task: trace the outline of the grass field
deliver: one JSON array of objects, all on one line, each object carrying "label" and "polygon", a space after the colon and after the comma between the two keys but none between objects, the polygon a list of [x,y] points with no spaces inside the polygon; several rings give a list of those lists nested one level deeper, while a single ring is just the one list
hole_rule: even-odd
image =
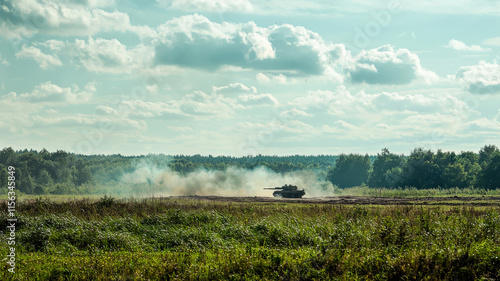
[{"label": "grass field", "polygon": [[[496,206],[469,207],[465,206],[379,205],[347,205],[281,202],[225,202],[174,198],[131,200],[118,200],[108,197],[98,199],[56,200],[43,199],[27,200],[17,206],[16,243],[16,274],[10,273],[5,260],[0,266],[0,280],[323,280],[327,279],[340,280],[500,280],[500,208]],[[1,259],[7,257],[7,204],[0,203]]]}]

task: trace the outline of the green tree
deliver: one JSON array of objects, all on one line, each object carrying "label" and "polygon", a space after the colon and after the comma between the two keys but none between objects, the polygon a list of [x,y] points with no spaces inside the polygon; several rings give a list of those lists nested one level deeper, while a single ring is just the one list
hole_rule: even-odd
[{"label": "green tree", "polygon": [[327,179],[335,185],[341,188],[356,186],[360,185],[367,182],[371,168],[371,163],[370,159],[368,155],[363,156],[358,154],[351,154],[347,155],[343,154],[336,160],[333,170],[332,168],[327,175]]},{"label": "green tree", "polygon": [[47,186],[52,184],[53,182],[53,180],[50,175],[46,170],[42,170],[39,175],[38,177],[37,184],[44,186]]},{"label": "green tree", "polygon": [[388,188],[392,188],[400,186],[400,185],[402,181],[403,169],[400,167],[395,167],[391,169],[386,171],[384,174],[384,179],[386,183]]},{"label": "green tree", "polygon": [[485,166],[481,174],[481,180],[480,178],[481,186],[484,188],[489,189],[493,189],[500,188],[500,154],[496,154],[496,155],[492,157],[487,166]]},{"label": "green tree", "polygon": [[464,187],[472,187],[476,186],[478,177],[479,177],[481,171],[481,167],[479,163],[479,155],[473,152],[467,151],[469,152],[463,152],[458,156],[457,163],[461,163],[464,168],[466,174]]},{"label": "green tree", "polygon": [[447,166],[444,170],[442,175],[445,189],[446,188],[450,188],[455,187],[462,188],[467,187],[467,173],[466,173],[463,165],[459,163],[454,163],[456,164],[451,164]]},{"label": "green tree", "polygon": [[88,182],[92,180],[92,174],[89,166],[85,165],[82,159],[78,159],[75,165],[76,171],[74,177],[74,182],[76,186],[79,186]]},{"label": "green tree", "polygon": [[[405,161],[403,156],[390,153],[388,148],[382,149],[382,153],[378,153],[376,158],[373,164],[373,170],[370,176],[368,183],[369,187],[380,187],[393,188],[400,182],[399,177],[402,174],[400,173]],[[398,170],[394,170],[390,172],[393,168],[401,168]]]},{"label": "green tree", "polygon": [[403,177],[402,186],[414,187],[419,189],[430,188],[435,188],[439,186],[441,179],[440,167],[434,163],[434,153],[429,150],[425,150],[422,148],[415,148],[409,156],[403,169]]},{"label": "green tree", "polygon": [[0,189],[5,188],[8,186],[8,176],[9,176],[8,172],[7,167],[3,166],[5,165],[0,164]]},{"label": "green tree", "polygon": [[482,168],[486,167],[492,160],[494,156],[500,154],[500,152],[498,148],[494,145],[486,145],[480,149],[479,154],[479,164],[480,164]]},{"label": "green tree", "polygon": [[0,163],[8,167],[9,166],[15,166],[15,165],[17,162],[17,156],[15,151],[10,147],[6,148],[5,148],[1,151],[0,152]]},{"label": "green tree", "polygon": [[16,189],[24,193],[28,194],[32,194],[34,189],[34,181],[33,181],[26,164],[25,162],[18,164],[15,171],[16,171]]}]

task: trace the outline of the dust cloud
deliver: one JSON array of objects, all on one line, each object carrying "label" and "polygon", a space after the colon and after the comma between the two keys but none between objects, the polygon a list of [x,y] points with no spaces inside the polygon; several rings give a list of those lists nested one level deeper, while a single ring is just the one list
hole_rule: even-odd
[{"label": "dust cloud", "polygon": [[305,197],[314,197],[328,195],[332,194],[333,187],[331,183],[323,180],[319,180],[315,172],[311,171],[298,171],[281,174],[273,171],[265,167],[260,167],[250,170],[237,167],[229,167],[224,170],[213,170],[199,169],[191,173],[184,174],[168,169],[159,168],[144,161],[138,163],[133,171],[129,173],[125,173],[121,178],[121,183],[127,185],[132,185],[147,189],[148,196],[172,196],[195,195],[204,196],[208,195],[223,196],[257,196],[272,197],[273,190],[263,190],[264,187],[280,187],[286,184],[296,185],[301,189],[305,189],[306,193]]}]

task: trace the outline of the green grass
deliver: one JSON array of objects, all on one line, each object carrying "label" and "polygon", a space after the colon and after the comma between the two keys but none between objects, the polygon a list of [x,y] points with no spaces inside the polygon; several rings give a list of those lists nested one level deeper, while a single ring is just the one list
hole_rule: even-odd
[{"label": "green grass", "polygon": [[365,186],[358,186],[360,187],[343,188],[345,189],[335,188],[332,196],[350,195],[357,196],[367,196],[390,197],[433,197],[456,196],[500,196],[500,189],[486,190],[487,189],[467,188],[427,189],[405,188],[388,189],[386,188],[372,188]]},{"label": "green grass", "polygon": [[[326,280],[407,280],[412,279],[443,280],[500,279],[500,209],[495,207],[488,208],[423,206],[353,206],[277,203],[269,204],[205,202],[185,199],[121,200],[107,197],[99,200],[84,200],[55,202],[47,199],[25,202],[17,206],[18,222],[16,230],[17,273],[8,273],[6,263],[0,264],[0,280]],[[0,229],[5,230],[7,225],[6,203],[0,203]],[[6,235],[0,234],[0,257],[7,256]]]}]

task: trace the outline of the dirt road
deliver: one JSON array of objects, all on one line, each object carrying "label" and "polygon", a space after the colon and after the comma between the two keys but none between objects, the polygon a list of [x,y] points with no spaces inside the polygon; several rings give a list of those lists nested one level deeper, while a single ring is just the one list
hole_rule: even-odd
[{"label": "dirt road", "polygon": [[213,196],[185,196],[169,197],[191,200],[197,200],[223,202],[243,202],[266,203],[279,203],[281,202],[303,204],[332,204],[355,205],[425,205],[474,206],[495,206],[500,207],[500,197],[496,196],[464,197],[453,196],[447,197],[380,197],[358,196],[344,196],[322,197],[295,199],[287,198],[261,197],[235,197]]}]

